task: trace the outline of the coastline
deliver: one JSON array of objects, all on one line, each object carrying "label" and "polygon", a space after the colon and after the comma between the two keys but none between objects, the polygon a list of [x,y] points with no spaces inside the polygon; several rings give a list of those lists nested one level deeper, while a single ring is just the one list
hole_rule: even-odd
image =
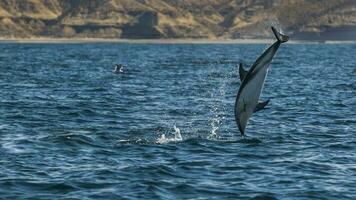
[{"label": "coastline", "polygon": [[[95,38],[44,38],[40,37],[36,38],[0,38],[0,43],[27,43],[50,44],[61,44],[92,43],[118,43],[141,44],[268,44],[274,41],[274,39],[212,39],[193,39],[189,38],[185,39],[117,39]],[[356,40],[328,40],[324,41],[306,40],[290,40],[289,43],[292,44],[356,44]]]}]

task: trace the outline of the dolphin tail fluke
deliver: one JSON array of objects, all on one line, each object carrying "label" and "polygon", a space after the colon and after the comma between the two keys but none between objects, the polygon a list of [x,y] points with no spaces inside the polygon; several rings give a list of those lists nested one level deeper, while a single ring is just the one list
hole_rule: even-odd
[{"label": "dolphin tail fluke", "polygon": [[254,111],[255,112],[257,112],[265,108],[266,105],[267,107],[267,103],[268,104],[270,100],[269,100],[262,102],[258,103]]},{"label": "dolphin tail fluke", "polygon": [[238,71],[239,69],[239,74],[241,82],[243,81],[246,76],[247,72],[243,67],[243,64],[241,63],[240,62],[239,67]]},{"label": "dolphin tail fluke", "polygon": [[277,40],[282,43],[287,42],[289,39],[289,37],[277,31],[275,27],[271,26],[273,27],[271,27],[274,34]]}]

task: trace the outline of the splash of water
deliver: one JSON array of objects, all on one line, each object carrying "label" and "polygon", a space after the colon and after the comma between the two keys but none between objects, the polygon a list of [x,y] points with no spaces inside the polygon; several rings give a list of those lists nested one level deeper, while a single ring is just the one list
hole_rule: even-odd
[{"label": "splash of water", "polygon": [[174,137],[170,138],[167,138],[165,134],[162,134],[160,138],[158,138],[156,142],[159,144],[163,144],[171,142],[176,142],[181,141],[183,140],[180,132],[180,129],[178,128],[174,125],[174,127],[173,127],[175,132],[174,133]]},{"label": "splash of water", "polygon": [[213,113],[215,113],[212,119],[210,124],[211,126],[211,131],[208,137],[208,139],[210,139],[217,138],[218,136],[219,125],[221,122],[220,117],[216,114],[217,110],[217,107],[214,106],[213,109]]},{"label": "splash of water", "polygon": [[215,139],[219,138],[219,132],[218,132],[220,127],[223,122],[224,118],[222,113],[226,113],[226,109],[223,105],[223,101],[226,95],[226,86],[228,79],[228,75],[224,74],[223,78],[219,80],[219,86],[216,90],[211,93],[211,98],[213,99],[213,103],[211,111],[212,115],[210,122],[211,130],[210,134],[208,135],[207,139]]}]

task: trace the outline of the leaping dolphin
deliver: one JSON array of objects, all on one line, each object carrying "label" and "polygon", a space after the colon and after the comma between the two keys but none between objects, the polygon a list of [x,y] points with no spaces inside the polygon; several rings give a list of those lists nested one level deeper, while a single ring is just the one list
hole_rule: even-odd
[{"label": "leaping dolphin", "polygon": [[250,71],[245,71],[241,63],[239,69],[240,78],[242,83],[241,84],[236,98],[235,107],[235,119],[240,132],[243,137],[245,134],[245,129],[250,118],[253,112],[256,112],[264,108],[269,102],[269,100],[261,103],[258,103],[263,87],[268,70],[270,64],[281,43],[288,42],[289,37],[280,33],[273,27],[271,27],[277,41],[273,44],[266,50],[263,53],[255,62],[249,70]]}]

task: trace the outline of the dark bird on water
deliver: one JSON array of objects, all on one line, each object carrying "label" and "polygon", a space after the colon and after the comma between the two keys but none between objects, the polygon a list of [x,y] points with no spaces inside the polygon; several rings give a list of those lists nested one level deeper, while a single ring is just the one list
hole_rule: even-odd
[{"label": "dark bird on water", "polygon": [[115,68],[114,72],[117,73],[123,73],[123,68],[125,67],[121,64],[115,64]]}]

